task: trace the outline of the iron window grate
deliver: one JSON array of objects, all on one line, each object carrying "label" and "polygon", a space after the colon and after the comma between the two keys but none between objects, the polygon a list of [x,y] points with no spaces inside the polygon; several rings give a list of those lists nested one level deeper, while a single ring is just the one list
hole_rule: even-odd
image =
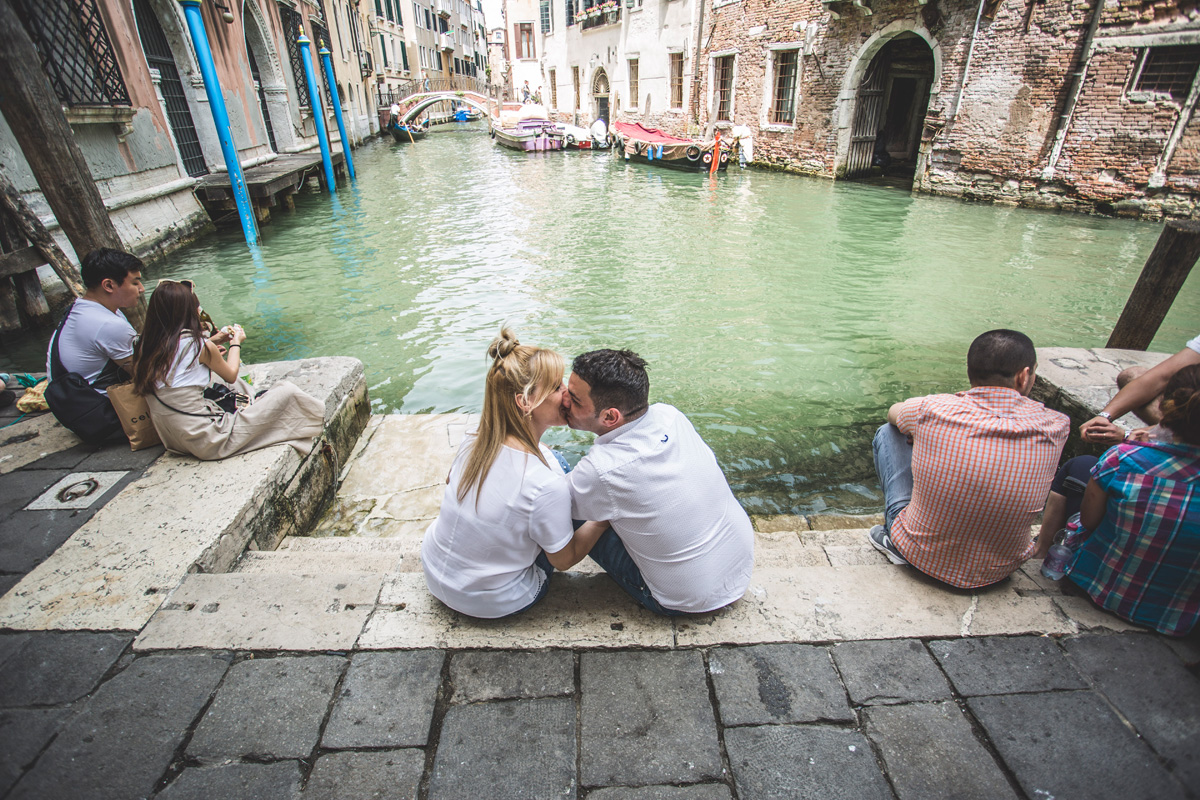
[{"label": "iron window grate", "polygon": [[301,18],[292,8],[280,4],[278,7],[289,59],[291,63],[299,107],[307,107],[311,105],[299,45],[297,39],[302,27]]},{"label": "iron window grate", "polygon": [[683,107],[684,65],[683,63],[684,57],[683,53],[670,53],[670,59],[671,81],[671,108],[679,109]]},{"label": "iron window grate", "polygon": [[794,101],[797,71],[797,50],[778,51],[775,56],[776,75],[772,122],[779,124],[792,124],[794,120]]},{"label": "iron window grate", "polygon": [[716,58],[716,89],[719,97],[717,113],[717,120],[731,121],[732,80],[734,56],[730,55]]},{"label": "iron window grate", "polygon": [[1168,94],[1173,98],[1180,101],[1184,100],[1189,93],[1200,62],[1200,45],[1148,47],[1136,85],[1135,90]]},{"label": "iron window grate", "polygon": [[130,99],[109,38],[95,0],[14,0],[14,7],[38,51],[42,67],[60,101],[69,106],[130,106]]}]

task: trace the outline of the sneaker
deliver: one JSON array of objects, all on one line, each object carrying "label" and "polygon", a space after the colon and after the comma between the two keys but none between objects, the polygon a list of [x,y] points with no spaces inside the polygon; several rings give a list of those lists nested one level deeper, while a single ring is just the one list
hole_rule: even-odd
[{"label": "sneaker", "polygon": [[892,542],[883,525],[875,525],[868,531],[868,538],[871,544],[888,558],[891,563],[898,565],[905,565],[909,563]]}]

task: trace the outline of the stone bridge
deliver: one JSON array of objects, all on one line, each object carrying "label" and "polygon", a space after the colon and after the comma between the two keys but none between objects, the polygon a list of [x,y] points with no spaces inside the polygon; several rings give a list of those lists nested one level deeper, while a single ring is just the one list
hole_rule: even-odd
[{"label": "stone bridge", "polygon": [[434,91],[414,93],[398,101],[403,110],[400,117],[400,123],[408,123],[414,120],[423,112],[437,103],[445,101],[456,101],[480,110],[487,116],[492,116],[492,107],[495,101],[480,93],[471,91]]}]

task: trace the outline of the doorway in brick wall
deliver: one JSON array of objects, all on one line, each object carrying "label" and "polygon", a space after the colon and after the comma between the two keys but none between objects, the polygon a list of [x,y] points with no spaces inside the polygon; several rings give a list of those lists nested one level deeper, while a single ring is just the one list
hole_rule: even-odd
[{"label": "doorway in brick wall", "polygon": [[910,186],[916,170],[922,126],[929,103],[934,69],[934,54],[923,38],[911,33],[901,33],[886,43],[874,56],[863,74],[856,91],[854,118],[844,176],[853,179],[884,177],[890,182],[907,181]]},{"label": "doorway in brick wall", "polygon": [[610,108],[609,104],[610,98],[610,87],[608,77],[604,69],[599,67],[594,75],[592,83],[593,111],[592,120],[603,119],[606,125],[609,123]]}]

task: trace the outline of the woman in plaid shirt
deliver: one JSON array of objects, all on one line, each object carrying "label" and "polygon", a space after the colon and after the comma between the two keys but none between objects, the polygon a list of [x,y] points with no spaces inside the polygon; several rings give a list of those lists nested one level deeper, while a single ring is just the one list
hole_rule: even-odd
[{"label": "woman in plaid shirt", "polygon": [[1093,468],[1080,511],[1082,526],[1092,532],[1082,546],[1069,572],[1069,578],[1087,592],[1097,604],[1123,618],[1175,637],[1190,633],[1200,617],[1200,364],[1181,368],[1168,383],[1162,398],[1162,440],[1122,443],[1108,450]]}]

